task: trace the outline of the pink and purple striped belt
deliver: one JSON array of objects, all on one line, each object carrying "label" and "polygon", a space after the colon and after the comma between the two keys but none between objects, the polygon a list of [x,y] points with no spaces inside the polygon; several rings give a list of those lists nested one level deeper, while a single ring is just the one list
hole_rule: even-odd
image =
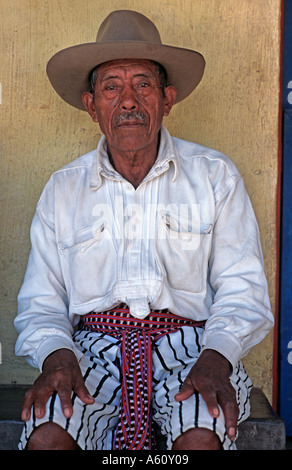
[{"label": "pink and purple striped belt", "polygon": [[182,326],[203,327],[206,321],[196,322],[173,314],[166,309],[151,311],[148,317],[141,320],[131,316],[127,305],[122,304],[110,311],[98,313],[91,312],[81,318],[80,329],[106,334],[116,337],[121,341],[122,369],[122,382],[120,412],[120,418],[115,433],[113,449],[118,450],[124,449],[131,450],[144,450],[153,449],[155,445],[155,438],[152,426],[151,396],[152,390],[152,342],[156,341],[165,335],[179,330]]}]

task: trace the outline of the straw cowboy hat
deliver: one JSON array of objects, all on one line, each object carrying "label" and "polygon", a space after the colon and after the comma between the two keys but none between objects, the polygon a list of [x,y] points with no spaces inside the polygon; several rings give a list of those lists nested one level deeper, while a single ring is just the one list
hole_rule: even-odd
[{"label": "straw cowboy hat", "polygon": [[97,65],[110,61],[120,59],[148,59],[160,63],[166,69],[169,84],[175,86],[177,90],[177,96],[176,103],[186,98],[198,85],[203,75],[205,64],[204,58],[200,53],[191,50],[162,44],[159,33],[155,25],[146,17],[138,12],[126,10],[119,10],[111,13],[102,23],[97,34],[96,42],[77,45],[62,50],[54,55],[47,64],[47,74],[52,85],[61,98],[78,109],[85,110],[82,101],[82,93],[89,90],[89,74]]}]

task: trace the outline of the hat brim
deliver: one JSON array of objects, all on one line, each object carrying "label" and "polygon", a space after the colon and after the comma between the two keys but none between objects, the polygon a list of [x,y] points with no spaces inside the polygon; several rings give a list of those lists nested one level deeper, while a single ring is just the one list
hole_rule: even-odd
[{"label": "hat brim", "polygon": [[124,42],[118,43],[88,43],[70,47],[60,51],[53,56],[49,61],[47,65],[47,74],[53,87],[63,100],[78,109],[85,110],[82,101],[82,93],[89,90],[89,77],[90,73],[97,65],[114,60],[123,59],[144,59],[153,60],[161,64],[167,72],[169,84],[174,86],[177,90],[177,96],[176,103],[186,98],[197,86],[201,80],[204,72],[205,64],[205,60],[201,54],[192,50],[165,45],[144,43],[145,42]]}]

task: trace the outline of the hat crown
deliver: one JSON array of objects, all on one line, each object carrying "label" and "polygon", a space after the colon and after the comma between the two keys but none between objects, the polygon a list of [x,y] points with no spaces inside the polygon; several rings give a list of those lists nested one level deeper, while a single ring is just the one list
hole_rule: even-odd
[{"label": "hat crown", "polygon": [[103,22],[100,27],[97,34],[96,41],[98,43],[130,42],[143,42],[157,44],[162,44],[161,41],[160,35],[155,25],[146,17],[138,12],[127,10],[119,10],[111,13],[108,16]]}]

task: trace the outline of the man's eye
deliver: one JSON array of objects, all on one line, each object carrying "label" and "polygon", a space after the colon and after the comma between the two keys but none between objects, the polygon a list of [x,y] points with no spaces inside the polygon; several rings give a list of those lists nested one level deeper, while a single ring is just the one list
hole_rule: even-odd
[{"label": "man's eye", "polygon": [[147,82],[141,82],[136,85],[136,89],[137,93],[139,93],[143,95],[148,95],[153,91],[153,87],[151,83]]},{"label": "man's eye", "polygon": [[109,85],[104,88],[108,91],[113,91],[117,88],[113,85]]}]

